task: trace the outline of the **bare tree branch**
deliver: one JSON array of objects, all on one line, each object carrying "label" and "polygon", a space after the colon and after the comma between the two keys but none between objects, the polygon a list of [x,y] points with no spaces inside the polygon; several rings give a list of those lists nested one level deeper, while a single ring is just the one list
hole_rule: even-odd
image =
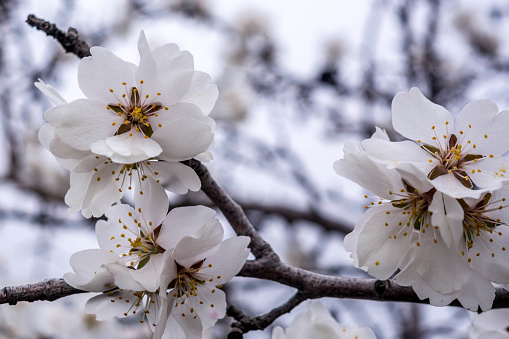
[{"label": "bare tree branch", "polygon": [[34,27],[45,32],[49,36],[54,37],[63,47],[68,53],[72,53],[76,55],[81,58],[85,57],[90,56],[90,46],[79,36],[78,31],[74,28],[70,27],[66,33],[61,30],[54,24],[39,18],[32,14],[30,14],[26,21],[29,25]]},{"label": "bare tree branch", "polygon": [[60,298],[74,294],[82,293],[86,293],[86,291],[79,290],[69,285],[62,279],[47,279],[38,283],[19,286],[7,287],[0,289],[0,304],[6,304],[15,305],[21,301],[27,301],[29,302],[46,300],[47,301],[53,301]]}]

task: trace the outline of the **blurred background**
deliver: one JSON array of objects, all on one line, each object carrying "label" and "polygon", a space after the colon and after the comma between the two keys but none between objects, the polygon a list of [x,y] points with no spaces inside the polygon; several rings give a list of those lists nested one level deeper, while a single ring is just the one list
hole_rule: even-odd
[{"label": "blurred background", "polygon": [[[379,125],[396,141],[399,137],[391,127],[390,102],[396,93],[417,86],[430,99],[457,114],[468,101],[483,98],[495,99],[501,110],[509,108],[509,42],[509,1],[495,0],[367,0],[363,1],[221,0],[76,0],[0,0],[0,231],[0,287],[36,282],[48,278],[60,277],[70,270],[69,255],[82,249],[98,247],[94,232],[95,219],[86,220],[79,214],[68,215],[63,199],[68,187],[68,174],[38,142],[37,131],[43,123],[42,114],[52,104],[32,85],[39,77],[57,89],[69,101],[82,97],[77,82],[78,56],[66,54],[56,41],[24,23],[29,13],[54,23],[64,30],[74,26],[90,45],[102,45],[128,61],[138,63],[137,38],[143,28],[152,49],[172,41],[195,56],[195,69],[208,72],[220,89],[220,97],[211,115],[217,122],[214,160],[207,166],[223,187],[243,206],[253,224],[287,263],[320,273],[365,278],[367,274],[354,268],[341,242],[363,212],[363,189],[334,174],[332,163],[341,157],[344,142],[367,139]],[[23,303],[16,306],[0,305],[0,338],[150,338],[150,331],[131,318],[98,323],[82,311],[89,295],[77,295],[53,302]],[[340,323],[370,326],[380,338],[466,338],[470,319],[466,310],[399,303],[382,303],[354,300],[323,299]],[[250,316],[262,315],[285,302],[296,291],[272,282],[237,277],[225,286],[228,301]],[[179,196],[170,194],[171,207],[210,203],[200,192]],[[205,334],[205,338],[225,338],[231,321],[228,316]],[[286,327],[296,313],[304,311],[305,303],[272,324]],[[245,339],[270,338],[273,326],[264,331],[250,332]],[[234,234],[225,219],[221,219],[229,237]]]}]

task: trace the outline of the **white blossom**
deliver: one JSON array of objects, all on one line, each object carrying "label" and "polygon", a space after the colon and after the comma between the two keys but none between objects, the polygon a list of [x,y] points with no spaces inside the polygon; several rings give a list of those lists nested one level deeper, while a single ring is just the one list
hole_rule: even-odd
[{"label": "white blossom", "polygon": [[509,111],[498,112],[496,104],[490,100],[478,100],[470,103],[464,107],[455,122],[451,113],[444,108],[431,102],[416,88],[412,88],[409,93],[401,92],[396,95],[392,104],[393,125],[395,130],[412,141],[390,142],[386,140],[367,140],[363,142],[363,147],[373,159],[392,167],[407,163],[413,164],[424,174],[429,177],[436,189],[452,197],[458,198],[471,197],[477,198],[487,191],[497,189],[509,180],[508,169],[509,163],[508,158],[500,156],[509,150],[509,138],[506,131],[509,126]]},{"label": "white blossom", "polygon": [[[333,165],[337,173],[356,182],[379,197],[366,206],[367,210],[357,223],[354,230],[344,238],[345,249],[351,253],[355,266],[363,269],[378,279],[387,279],[400,270],[396,277],[398,284],[412,287],[421,299],[429,298],[432,305],[443,306],[457,298],[466,309],[477,310],[479,306],[484,310],[490,309],[496,292],[491,282],[502,283],[509,280],[509,267],[504,254],[509,243],[507,223],[509,219],[505,203],[509,190],[506,186],[492,193],[486,193],[480,198],[455,199],[435,189],[430,180],[411,164],[401,164],[394,170],[376,162],[360,146],[346,144],[344,158]],[[389,140],[381,131],[377,131],[370,141]]]},{"label": "white blossom", "polygon": [[473,319],[473,323],[469,330],[469,339],[509,339],[509,309],[495,309],[480,314],[470,313],[471,318]]},{"label": "white blossom", "polygon": [[272,335],[272,339],[306,339],[310,338],[319,339],[376,339],[374,332],[368,327],[361,327],[338,324],[325,307],[321,303],[311,301],[307,303],[307,310],[296,316],[286,330],[286,332],[280,327],[275,327]]},{"label": "white blossom", "polygon": [[[122,60],[103,48],[97,47],[92,48],[92,56],[81,61],[79,71],[79,84],[88,99],[81,99],[69,103],[54,89],[41,80],[35,84],[56,106],[45,112],[45,119],[49,122],[40,129],[39,138],[44,147],[51,151],[58,161],[71,172],[71,186],[65,197],[71,213],[81,210],[85,217],[100,217],[113,203],[118,203],[127,190],[133,190],[138,194],[166,189],[176,193],[199,190],[201,185],[199,178],[193,170],[179,162],[193,157],[202,161],[212,160],[213,133],[214,121],[207,116],[213,107],[217,97],[217,88],[206,73],[193,71],[193,57],[186,51],[181,52],[175,44],[168,44],[151,51],[142,32],[139,39],[140,63],[138,67]],[[121,88],[125,93],[118,94]]]}]

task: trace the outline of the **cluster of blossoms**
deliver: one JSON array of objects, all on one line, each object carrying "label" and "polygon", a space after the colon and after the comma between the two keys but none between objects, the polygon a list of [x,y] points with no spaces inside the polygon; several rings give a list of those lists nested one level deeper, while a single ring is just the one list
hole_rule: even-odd
[{"label": "cluster of blossoms", "polygon": [[275,327],[272,334],[272,339],[306,339],[310,338],[319,339],[376,339],[374,332],[368,327],[362,327],[339,325],[328,311],[321,303],[312,301],[307,304],[307,310],[295,317],[289,327],[285,331],[280,327]]},{"label": "cluster of blossoms", "polygon": [[[201,338],[203,329],[213,326],[218,319],[225,316],[226,308],[225,294],[220,288],[240,271],[248,256],[249,237],[234,237],[223,241],[224,232],[214,210],[203,206],[175,208],[168,213],[169,202],[166,190],[178,193],[200,190],[201,182],[195,171],[179,162],[193,158],[205,161],[212,159],[214,121],[207,116],[217,100],[218,90],[206,73],[194,71],[193,55],[171,43],[150,51],[143,32],[141,32],[138,45],[141,60],[138,66],[124,61],[104,48],[92,47],[90,56],[80,62],[78,76],[79,85],[86,97],[69,103],[50,86],[41,81],[35,84],[55,105],[43,114],[47,124],[42,127],[39,134],[40,141],[70,172],[71,186],[65,198],[71,212],[81,211],[85,217],[101,217],[104,213],[107,219],[96,222],[96,233],[100,249],[89,249],[72,254],[70,261],[74,273],[65,274],[64,279],[70,285],[81,290],[103,293],[88,300],[85,309],[99,320],[142,314],[141,323],[149,322],[155,338]],[[128,191],[134,192],[134,208],[119,201]]]},{"label": "cluster of blossoms", "polygon": [[387,279],[394,275],[398,284],[412,287],[420,299],[429,298],[431,305],[444,306],[456,299],[466,308],[476,312],[479,307],[484,311],[491,309],[495,294],[493,283],[509,284],[509,216],[507,212],[509,193],[509,159],[501,155],[509,150],[507,131],[509,124],[509,111],[498,112],[497,106],[490,100],[480,100],[470,103],[462,109],[455,121],[446,109],[429,101],[416,87],[408,93],[397,93],[392,104],[393,126],[396,131],[411,140],[392,143],[385,132],[378,129],[372,137],[358,145],[350,143],[345,145],[344,158],[334,163],[336,173],[355,182],[376,195],[366,206],[367,210],[357,223],[353,231],[345,237],[344,246],[351,253],[355,266],[363,269],[378,279]]}]

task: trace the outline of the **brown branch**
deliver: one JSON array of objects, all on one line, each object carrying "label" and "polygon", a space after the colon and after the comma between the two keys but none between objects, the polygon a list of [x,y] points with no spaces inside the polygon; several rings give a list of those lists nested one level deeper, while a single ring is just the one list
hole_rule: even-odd
[{"label": "brown branch", "polygon": [[79,290],[69,285],[62,279],[47,279],[38,283],[19,286],[7,287],[0,289],[0,304],[7,304],[14,305],[18,302],[23,301],[27,301],[29,302],[46,300],[47,301],[53,301],[60,298],[74,294],[82,293],[86,293],[86,291]]},{"label": "brown branch", "polygon": [[74,54],[81,58],[85,57],[90,56],[90,46],[86,42],[86,41],[79,36],[78,31],[74,28],[70,27],[66,33],[61,30],[54,24],[39,18],[32,14],[30,14],[26,21],[29,25],[38,29],[45,32],[49,36],[53,37],[62,45],[66,52]]}]

